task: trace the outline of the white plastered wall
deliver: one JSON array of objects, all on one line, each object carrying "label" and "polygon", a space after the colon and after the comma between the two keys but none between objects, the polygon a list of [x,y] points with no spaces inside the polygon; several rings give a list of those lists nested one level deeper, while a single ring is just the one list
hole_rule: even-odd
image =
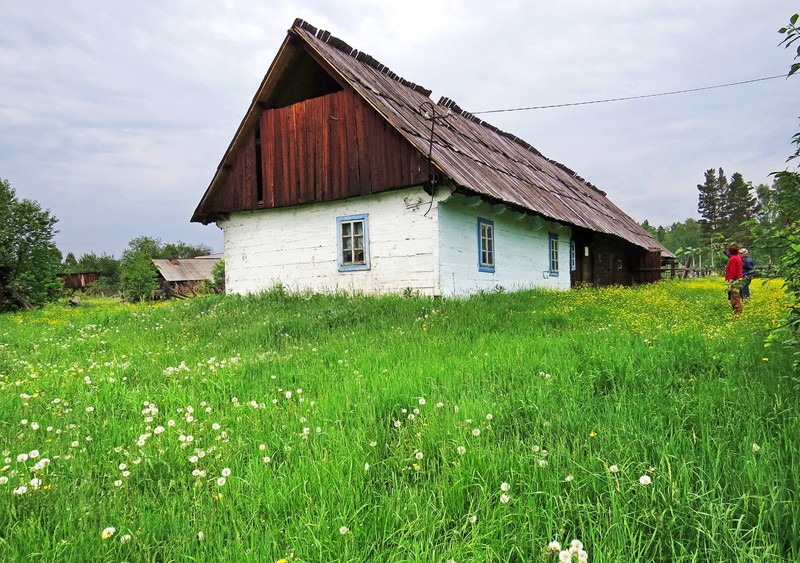
[{"label": "white plastered wall", "polygon": [[[567,226],[514,212],[503,206],[493,206],[477,199],[456,195],[438,205],[440,230],[439,239],[439,260],[438,265],[440,294],[446,296],[471,294],[480,291],[492,291],[499,287],[511,291],[524,288],[541,287],[556,289],[570,289],[569,243],[572,230]],[[495,272],[480,272],[478,266],[478,217],[494,221],[495,253]],[[557,277],[549,273],[549,233],[558,234],[559,259],[559,271]]]},{"label": "white plastered wall", "polygon": [[[262,292],[280,283],[290,291],[388,293],[401,293],[407,289],[425,295],[439,295],[435,266],[438,262],[438,201],[443,195],[432,199],[419,187],[371,196],[286,208],[234,213],[226,220],[217,223],[224,232],[227,293],[241,294]],[[339,272],[337,262],[337,217],[368,213],[370,270]]]}]

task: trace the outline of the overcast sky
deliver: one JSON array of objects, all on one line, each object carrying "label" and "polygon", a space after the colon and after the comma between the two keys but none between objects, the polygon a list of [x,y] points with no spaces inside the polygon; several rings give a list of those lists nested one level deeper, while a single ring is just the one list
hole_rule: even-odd
[{"label": "overcast sky", "polygon": [[[293,20],[298,16],[369,54],[405,78],[432,90],[433,101],[445,95],[471,112],[644,95],[725,84],[787,73],[793,54],[777,45],[782,37],[777,32],[800,7],[796,1],[638,0],[595,1],[377,0],[240,1],[178,0],[163,2],[105,2],[86,0],[0,0],[0,178],[8,179],[20,198],[35,199],[58,218],[56,244],[64,252],[120,255],[132,238],[144,235],[170,242],[204,243],[222,252],[222,233],[214,224],[204,226],[188,222]],[[799,128],[800,77],[631,101],[481,115],[483,119],[518,136],[596,185],[634,219],[664,226],[697,216],[697,188],[706,169],[722,167],[729,176],[737,171],[754,184],[771,183],[769,172],[785,169],[791,137]]]}]

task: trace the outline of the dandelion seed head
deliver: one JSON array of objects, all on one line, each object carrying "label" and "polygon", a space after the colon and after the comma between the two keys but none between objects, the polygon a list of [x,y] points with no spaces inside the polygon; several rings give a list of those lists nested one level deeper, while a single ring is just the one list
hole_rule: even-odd
[{"label": "dandelion seed head", "polygon": [[609,466],[609,470],[611,473],[615,473],[619,472],[619,468],[616,464]]},{"label": "dandelion seed head", "polygon": [[559,542],[554,540],[555,541],[552,541],[547,545],[547,549],[549,552],[556,553],[560,552],[562,550],[561,545]]},{"label": "dandelion seed head", "polygon": [[510,497],[506,494],[505,493],[500,496],[500,502],[506,504],[510,501]]},{"label": "dandelion seed head", "polygon": [[649,485],[653,482],[650,476],[646,475],[642,475],[639,479],[639,483],[644,486]]},{"label": "dandelion seed head", "polygon": [[348,527],[346,526],[341,526],[339,529],[339,533],[342,535],[344,535],[348,533],[350,531]]},{"label": "dandelion seed head", "polygon": [[101,538],[104,540],[110,538],[116,531],[117,530],[113,527],[108,527],[101,531]]},{"label": "dandelion seed head", "polygon": [[506,492],[510,490],[510,486],[509,483],[505,482],[503,482],[500,487],[502,491]]}]

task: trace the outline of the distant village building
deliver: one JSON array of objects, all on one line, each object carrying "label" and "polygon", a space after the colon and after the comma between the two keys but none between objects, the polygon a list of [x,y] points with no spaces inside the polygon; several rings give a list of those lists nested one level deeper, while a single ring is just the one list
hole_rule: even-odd
[{"label": "distant village building", "polygon": [[201,290],[201,286],[204,282],[213,280],[212,270],[215,264],[222,258],[222,254],[210,254],[190,259],[180,259],[176,258],[166,259],[153,259],[152,261],[158,272],[159,293],[166,297],[172,297],[179,296],[183,297],[195,295]]},{"label": "distant village building", "polygon": [[454,101],[444,97],[434,106],[429,91],[400,77],[373,58],[301,20],[296,20],[254,97],[191,221],[206,224],[214,221],[224,231],[227,292],[256,293],[279,283],[292,290],[398,293],[409,290],[428,295],[464,295],[483,290],[540,287],[563,289],[585,283],[598,285],[643,283],[659,279],[662,259],[673,255],[595,187],[565,166],[547,158],[529,144],[460,109]]},{"label": "distant village building", "polygon": [[99,272],[81,272],[77,273],[59,273],[58,276],[62,281],[65,290],[75,292],[75,291],[86,292],[91,285],[98,281],[100,274]]}]

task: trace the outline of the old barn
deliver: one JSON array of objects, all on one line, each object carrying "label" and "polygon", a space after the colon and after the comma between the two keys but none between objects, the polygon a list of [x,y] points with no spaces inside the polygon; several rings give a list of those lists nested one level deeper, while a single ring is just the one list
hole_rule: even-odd
[{"label": "old barn", "polygon": [[429,295],[462,295],[501,286],[507,289],[538,287],[566,289],[577,284],[627,285],[658,280],[663,247],[600,191],[565,166],[547,158],[526,142],[496,128],[463,110],[447,97],[434,104],[427,89],[405,80],[368,55],[299,19],[295,21],[265,76],[191,220],[217,224],[224,231],[227,292],[254,293],[280,283],[292,290],[384,292],[416,291]]}]

